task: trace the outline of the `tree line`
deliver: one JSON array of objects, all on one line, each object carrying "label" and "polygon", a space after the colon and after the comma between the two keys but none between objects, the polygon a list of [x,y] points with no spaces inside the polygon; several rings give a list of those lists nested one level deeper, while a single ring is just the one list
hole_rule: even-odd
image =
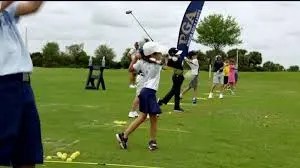
[{"label": "tree line", "polygon": [[[201,71],[208,71],[209,67],[209,64],[213,62],[215,55],[221,55],[225,61],[225,59],[236,59],[238,53],[238,65],[239,71],[268,71],[272,72],[285,71],[299,71],[299,66],[295,65],[291,66],[286,70],[283,66],[278,63],[274,63],[270,61],[267,61],[262,64],[262,54],[257,51],[248,51],[244,49],[229,49],[226,53],[222,51],[210,50],[203,52],[199,50],[197,52]],[[37,67],[58,67],[81,68],[85,68],[88,66],[89,58],[88,54],[84,50],[84,44],[74,44],[66,47],[66,51],[64,52],[60,51],[58,43],[54,42],[49,42],[42,48],[42,52],[37,52],[31,53],[31,57],[33,62],[33,65]],[[131,48],[127,48],[124,52],[120,61],[113,60],[117,57],[116,56],[115,51],[106,44],[103,44],[96,48],[94,53],[95,57],[93,57],[93,64],[100,65],[103,56],[105,56],[106,63],[106,67],[112,69],[127,69],[130,63],[130,59],[127,55],[130,49]]]},{"label": "tree line", "polygon": [[[262,62],[262,54],[258,51],[249,51],[232,47],[242,43],[240,37],[242,29],[234,18],[230,16],[225,17],[224,15],[218,14],[212,14],[201,20],[196,29],[196,34],[197,38],[192,40],[195,42],[211,48],[212,49],[204,52],[199,49],[197,52],[201,70],[208,71],[210,63],[212,64],[216,55],[221,55],[224,61],[226,59],[233,59],[237,60],[237,54],[238,56],[238,67],[239,71],[268,71],[272,72],[281,71],[299,71],[299,66],[297,65],[291,66],[287,69],[279,63],[275,63],[271,61]],[[88,66],[89,57],[84,50],[84,43],[67,46],[65,52],[61,52],[58,43],[54,42],[49,42],[42,48],[42,52],[36,52],[31,54],[34,66],[41,67],[63,67],[84,68]],[[125,50],[120,61],[115,61],[116,54],[112,48],[105,44],[103,44],[96,48],[94,52],[93,62],[99,65],[104,55],[105,57],[107,68],[113,69],[128,68],[130,61],[127,55],[130,49],[129,47]],[[224,48],[228,46],[232,48],[225,53]]]}]

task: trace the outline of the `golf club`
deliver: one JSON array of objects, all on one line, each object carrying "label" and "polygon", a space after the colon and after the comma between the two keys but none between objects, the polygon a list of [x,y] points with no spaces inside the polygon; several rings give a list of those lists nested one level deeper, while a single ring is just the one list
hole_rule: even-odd
[{"label": "golf club", "polygon": [[151,40],[152,42],[153,40],[151,37],[144,28],[141,24],[133,14],[131,10],[126,11],[126,14],[131,14],[141,27]]}]

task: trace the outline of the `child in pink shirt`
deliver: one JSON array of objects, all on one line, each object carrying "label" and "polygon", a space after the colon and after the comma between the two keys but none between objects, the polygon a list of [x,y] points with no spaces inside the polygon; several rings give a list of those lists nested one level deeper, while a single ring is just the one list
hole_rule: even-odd
[{"label": "child in pink shirt", "polygon": [[231,89],[232,93],[233,94],[234,94],[233,89],[234,91],[235,81],[235,68],[236,70],[235,65],[235,61],[232,59],[230,59],[229,64],[229,73],[228,78],[229,88]]}]

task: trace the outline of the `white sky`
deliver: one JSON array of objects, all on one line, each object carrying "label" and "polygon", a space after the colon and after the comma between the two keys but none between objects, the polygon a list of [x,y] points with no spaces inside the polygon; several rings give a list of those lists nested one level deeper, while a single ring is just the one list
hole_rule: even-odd
[{"label": "white sky", "polygon": [[[19,26],[23,37],[25,34],[25,27],[28,27],[28,40],[30,53],[40,51],[47,41],[53,41],[58,42],[62,51],[64,51],[66,45],[83,42],[85,45],[85,49],[89,55],[94,55],[94,51],[96,47],[102,44],[107,44],[115,50],[119,61],[125,48],[131,47],[135,41],[139,41],[146,35],[132,16],[124,14],[126,10],[131,10],[154,40],[160,42],[168,47],[176,46],[179,30],[183,15],[190,1],[118,1],[92,1],[88,2],[78,1],[58,1],[50,2],[45,2],[39,13],[22,19]],[[300,2],[294,1],[287,2],[283,1],[265,2],[238,1],[240,2],[228,1],[207,1],[204,5],[200,18],[201,19],[210,14],[215,13],[234,16],[243,29],[241,38],[244,42],[238,47],[253,51],[258,51],[262,53],[264,62],[268,60],[279,63],[287,67],[291,65],[300,65],[300,55],[298,51],[298,46],[300,43],[300,24],[297,19],[300,17]],[[189,49],[199,49],[205,52],[208,48],[192,42]],[[225,52],[229,49],[225,47]]]}]

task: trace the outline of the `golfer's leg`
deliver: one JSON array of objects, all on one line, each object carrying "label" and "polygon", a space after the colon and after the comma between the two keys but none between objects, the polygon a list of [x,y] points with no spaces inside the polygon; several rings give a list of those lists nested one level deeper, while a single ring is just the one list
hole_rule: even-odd
[{"label": "golfer's leg", "polygon": [[150,115],[150,140],[156,140],[157,128],[157,115]]},{"label": "golfer's leg", "polygon": [[145,120],[147,116],[147,113],[145,113],[141,112],[139,116],[130,124],[124,132],[124,138],[127,138],[135,129],[139,127],[139,125],[143,123]]},{"label": "golfer's leg", "polygon": [[175,77],[173,74],[172,80],[173,84],[171,90],[167,93],[163,99],[161,99],[161,102],[165,104],[167,104],[174,95],[175,91],[175,79],[174,81]]},{"label": "golfer's leg", "polygon": [[174,109],[176,109],[180,108],[180,94],[181,86],[183,82],[183,80],[184,80],[182,76],[178,75],[179,76],[176,76],[174,84],[174,92],[175,98],[174,96],[175,100]]},{"label": "golfer's leg", "polygon": [[189,86],[186,88],[185,88],[181,94],[181,96],[185,96],[183,95],[191,89],[191,87]]}]

